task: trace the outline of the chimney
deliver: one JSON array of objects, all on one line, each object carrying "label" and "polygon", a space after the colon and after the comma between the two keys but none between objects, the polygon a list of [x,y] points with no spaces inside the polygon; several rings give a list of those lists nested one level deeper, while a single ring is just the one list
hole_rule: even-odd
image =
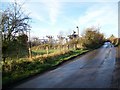
[{"label": "chimney", "polygon": [[78,26],[76,27],[78,31],[78,37],[79,35],[79,27]]}]

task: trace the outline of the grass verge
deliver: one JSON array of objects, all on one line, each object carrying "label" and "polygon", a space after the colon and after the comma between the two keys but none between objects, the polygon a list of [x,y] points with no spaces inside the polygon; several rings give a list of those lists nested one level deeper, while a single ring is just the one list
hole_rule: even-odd
[{"label": "grass verge", "polygon": [[17,60],[15,63],[15,60],[13,64],[13,62],[8,64],[8,63],[5,65],[9,65],[5,67],[8,68],[8,66],[11,66],[11,70],[7,70],[2,73],[3,77],[2,76],[2,81],[3,87],[5,87],[13,84],[19,81],[24,79],[35,75],[41,73],[50,69],[59,65],[64,62],[69,60],[75,57],[84,53],[88,52],[88,50],[72,50],[74,51],[70,51],[63,53],[63,52],[59,54],[55,54],[47,56],[46,57],[46,58],[41,57],[35,58],[31,61],[25,60],[17,62]]}]

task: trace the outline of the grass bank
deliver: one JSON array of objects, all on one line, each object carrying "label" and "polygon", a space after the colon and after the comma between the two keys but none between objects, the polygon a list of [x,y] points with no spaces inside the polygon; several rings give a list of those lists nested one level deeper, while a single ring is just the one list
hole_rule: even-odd
[{"label": "grass bank", "polygon": [[56,66],[59,65],[65,61],[72,59],[72,58],[77,56],[86,52],[88,52],[88,50],[70,50],[72,51],[68,51],[64,52],[66,51],[57,52],[46,55],[41,55],[34,57],[30,60],[26,59],[28,58],[24,59],[17,60],[11,61],[9,61],[4,64],[5,68],[5,69],[2,73],[3,77],[2,78],[2,82],[3,86],[8,86],[6,85],[14,84],[14,83],[24,79],[35,75],[43,72],[47,70],[51,69],[51,68]]},{"label": "grass bank", "polygon": [[[32,50],[32,56],[41,55],[47,54],[47,51],[45,50]],[[50,54],[51,53],[53,53],[59,50],[50,49],[48,52]]]}]

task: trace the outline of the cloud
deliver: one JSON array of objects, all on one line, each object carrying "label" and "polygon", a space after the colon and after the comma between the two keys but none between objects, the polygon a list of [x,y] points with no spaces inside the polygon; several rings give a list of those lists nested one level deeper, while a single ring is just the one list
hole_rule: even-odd
[{"label": "cloud", "polygon": [[31,29],[31,37],[32,37],[36,36],[42,38],[47,36],[45,35],[51,35],[51,33],[49,29],[45,28],[34,27],[34,30]]},{"label": "cloud", "polygon": [[113,19],[111,18],[113,14],[113,16],[115,16],[114,13],[118,14],[116,12],[111,9],[111,7],[107,6],[102,6],[104,7],[100,6],[94,6],[90,8],[85,12],[85,14],[84,15],[79,17],[78,19],[79,20],[75,22],[78,23],[81,25],[85,25],[86,23],[93,22],[97,22],[102,24],[109,23],[111,22],[109,22],[104,20],[109,19]]},{"label": "cloud", "polygon": [[[25,10],[31,12],[30,15],[31,17],[40,21],[48,23],[51,25],[55,25],[55,24],[57,20],[58,15],[62,12],[60,10],[61,6],[60,2],[59,2],[55,0],[48,0],[50,1],[44,0],[39,0],[41,1],[36,1],[39,3],[34,2],[33,4],[34,4],[33,6],[30,0],[28,3],[25,3],[24,8]],[[49,21],[50,19],[50,23]]]},{"label": "cloud", "polygon": [[[96,26],[100,25],[104,30],[101,31],[108,33],[111,32],[109,33],[117,32],[118,20],[118,13],[117,4],[107,3],[100,3],[102,4],[98,4],[90,7],[83,13],[85,14],[81,16],[76,20],[74,20],[75,25],[79,25],[81,29],[82,29],[86,27]],[[111,29],[109,28],[109,31],[107,31],[106,32],[105,27],[109,27],[108,26],[111,27]]]},{"label": "cloud", "polygon": [[31,18],[44,22],[46,22],[46,21],[43,16],[42,16],[37,13],[32,11],[32,13],[30,15]]},{"label": "cloud", "polygon": [[[62,2],[118,2],[120,0],[55,0],[53,1]],[[21,1],[34,2],[49,2],[54,0],[18,0],[16,1],[23,2]],[[14,2],[14,0],[0,0],[3,2]]]},{"label": "cloud", "polygon": [[46,10],[45,5],[43,8],[43,3],[38,2],[40,3],[34,3],[28,2],[30,3],[26,3],[23,5],[23,9],[27,12],[29,13],[30,19],[31,17],[33,21],[36,21],[37,19],[37,23],[40,22],[38,23],[43,22],[41,23],[45,22],[43,23],[48,23],[47,19],[46,18],[46,14],[45,16],[46,12],[45,8]]},{"label": "cloud", "polygon": [[54,0],[51,0],[47,2],[43,2],[47,8],[49,13],[49,17],[51,22],[51,25],[54,25],[56,23],[58,15],[60,14],[60,11],[61,5],[58,1]]},{"label": "cloud", "polygon": [[[74,26],[76,28],[77,24],[79,26],[80,30],[82,30],[87,27],[100,25],[101,26],[103,30],[102,31],[106,33],[110,32],[111,33],[115,33],[117,29],[118,24],[118,20],[117,15],[118,15],[117,4],[118,0],[109,0],[102,1],[104,0],[95,0],[89,1],[88,6],[87,6],[82,5],[78,5],[79,3],[75,4],[79,6],[74,8],[70,6],[69,6],[68,2],[88,2],[88,0],[52,0],[31,0],[27,1],[23,0],[21,1],[25,1],[24,10],[28,12],[28,13],[31,12],[30,15],[30,16],[36,23],[31,27],[33,27],[34,35],[40,36],[40,35],[44,36],[45,34],[49,34],[54,35],[61,30],[67,29],[65,30],[69,30],[68,29],[74,30]],[[68,11],[65,8],[66,7],[68,7],[73,8],[73,9],[74,10]],[[75,12],[75,8],[80,8],[80,11],[81,13],[76,13],[79,12],[79,11]],[[15,0],[2,0],[2,2],[13,1]],[[67,5],[66,3],[64,8],[64,4],[63,3],[63,6],[61,2],[67,2]],[[106,29],[111,30],[109,31],[105,31]],[[83,12],[82,10],[81,6],[83,6]],[[68,12],[73,13],[74,14],[69,14]],[[99,2],[105,2],[103,3],[98,3]],[[93,4],[93,3],[98,2],[95,4]],[[55,29],[51,28],[54,27],[55,27]],[[19,0],[18,0],[18,1],[22,2]],[[91,3],[89,2],[92,2],[92,5]],[[58,29],[61,28],[60,30]],[[64,13],[65,12],[67,13]],[[81,15],[78,15],[79,14]]]}]

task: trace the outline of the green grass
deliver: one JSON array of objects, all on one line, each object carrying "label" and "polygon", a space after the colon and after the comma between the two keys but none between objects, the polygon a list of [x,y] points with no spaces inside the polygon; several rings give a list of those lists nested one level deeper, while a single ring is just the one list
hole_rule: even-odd
[{"label": "green grass", "polygon": [[[88,51],[89,50],[72,50],[74,51],[69,51],[65,53],[60,53],[59,55],[49,56],[45,57],[47,58],[38,58],[34,59],[34,61],[23,60],[19,61],[9,62],[9,64],[5,64],[9,66],[11,63],[12,65],[12,70],[8,70],[7,72],[7,70],[3,72],[3,76],[2,81],[3,85],[8,85],[6,84],[14,83],[18,81],[26,78],[27,77],[31,77],[29,76],[34,75],[40,73],[49,69],[53,67],[54,66],[58,65],[63,62],[63,61],[68,60],[73,57],[78,56],[78,55]],[[41,61],[42,60],[45,62],[41,63]]]},{"label": "green grass", "polygon": [[[32,50],[32,54],[33,56],[38,55],[40,55],[47,54],[47,50],[46,52],[46,50]],[[53,53],[58,50],[50,49],[48,52],[49,55],[51,53]]]}]

